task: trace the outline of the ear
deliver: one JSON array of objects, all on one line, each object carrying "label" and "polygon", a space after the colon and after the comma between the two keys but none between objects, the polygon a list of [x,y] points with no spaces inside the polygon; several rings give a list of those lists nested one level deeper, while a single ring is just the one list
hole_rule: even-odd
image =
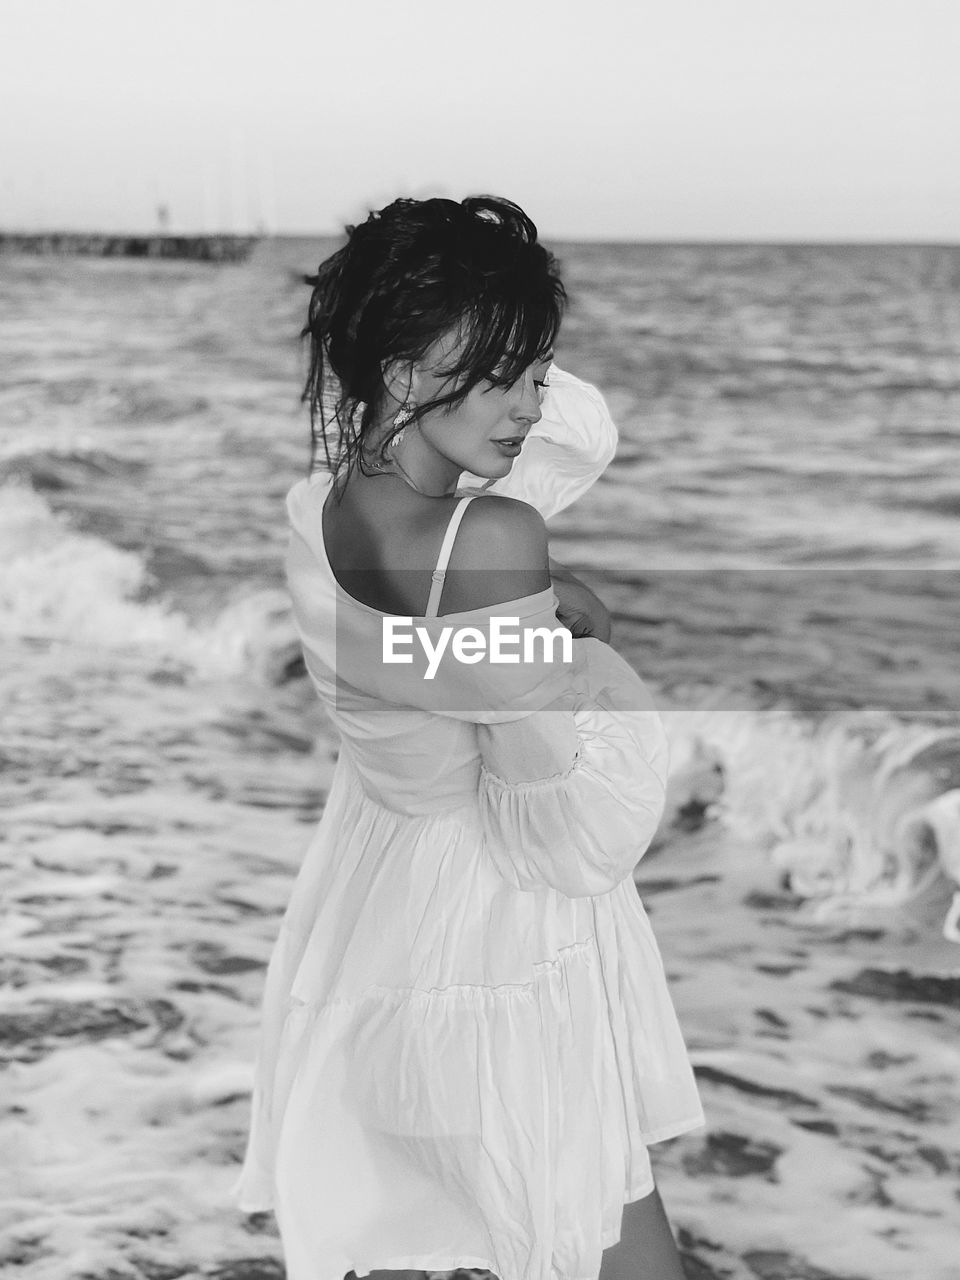
[{"label": "ear", "polygon": [[403,361],[395,360],[385,366],[382,373],[383,383],[388,394],[400,405],[411,399],[416,401],[420,380],[419,369],[410,361]]}]

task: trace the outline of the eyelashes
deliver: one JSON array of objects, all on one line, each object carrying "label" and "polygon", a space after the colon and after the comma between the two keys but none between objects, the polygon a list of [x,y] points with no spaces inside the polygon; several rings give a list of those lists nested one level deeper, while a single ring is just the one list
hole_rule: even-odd
[{"label": "eyelashes", "polygon": [[[533,379],[534,385],[537,390],[538,396],[541,401],[547,388],[552,384],[546,380],[541,380]],[[491,387],[498,385],[490,378],[487,379]]]}]

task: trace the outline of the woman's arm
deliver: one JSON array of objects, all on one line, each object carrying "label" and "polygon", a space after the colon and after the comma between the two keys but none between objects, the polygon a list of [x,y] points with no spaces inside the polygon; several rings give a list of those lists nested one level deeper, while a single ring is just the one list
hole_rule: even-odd
[{"label": "woman's arm", "polygon": [[558,599],[557,619],[577,638],[593,637],[609,644],[611,630],[609,614],[602,602],[574,573],[548,555],[548,534],[542,517],[529,503],[492,494],[470,504],[450,559],[448,582],[443,598],[445,612],[479,608],[532,593],[552,585]]},{"label": "woman's arm", "polygon": [[559,602],[557,613],[559,621],[570,630],[574,638],[593,637],[609,644],[611,635],[611,622],[609,612],[596,594],[564,565],[550,557],[549,566],[553,586]]},{"label": "woman's arm", "polygon": [[[516,888],[529,891],[551,888],[571,898],[609,892],[630,873],[651,842],[663,812],[668,758],[666,737],[649,690],[608,644],[583,642],[565,656],[563,618],[554,621],[548,537],[542,516],[524,501],[489,495],[469,505],[450,559],[452,598],[446,609],[493,610],[506,617],[500,605],[542,594],[541,608],[523,617],[522,657],[490,657],[464,668],[458,715],[471,718],[463,696],[474,700],[480,765],[478,799],[486,851],[501,875]],[[593,595],[560,565],[561,589]]]},{"label": "woman's arm", "polygon": [[[503,878],[520,890],[534,891],[548,886],[571,898],[609,893],[630,874],[650,846],[663,816],[669,765],[669,744],[651,692],[608,644],[579,644],[567,696],[517,722],[478,725],[481,766],[479,798],[487,851]],[[546,767],[552,750],[555,762],[551,770]],[[530,761],[537,760],[536,775]]]}]

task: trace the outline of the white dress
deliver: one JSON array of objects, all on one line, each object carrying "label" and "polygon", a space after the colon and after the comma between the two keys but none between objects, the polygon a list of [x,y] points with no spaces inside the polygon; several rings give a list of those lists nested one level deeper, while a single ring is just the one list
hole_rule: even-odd
[{"label": "white dress", "polygon": [[[350,1270],[485,1268],[505,1280],[597,1280],[603,1249],[619,1240],[623,1204],[647,1195],[654,1185],[647,1145],[704,1125],[703,1112],[654,935],[631,876],[664,811],[668,742],[646,686],[612,648],[595,639],[572,641],[572,662],[535,645],[535,659],[514,664],[455,660],[449,649],[430,680],[422,646],[408,646],[410,665],[382,661],[383,614],[347,595],[337,584],[324,549],[320,516],[331,478],[320,473],[293,485],[287,500],[291,528],[286,571],[308,673],[342,741],[326,809],[304,856],[266,973],[248,1149],[231,1195],[241,1211],[275,1211],[289,1280],[340,1280]],[[584,492],[612,458],[617,434],[597,390],[553,367],[542,415],[508,477],[489,488],[525,499],[549,516]],[[433,637],[442,626],[475,626],[488,641],[495,617],[519,619],[508,628],[557,627],[555,595],[550,589],[493,607],[413,621]]]}]

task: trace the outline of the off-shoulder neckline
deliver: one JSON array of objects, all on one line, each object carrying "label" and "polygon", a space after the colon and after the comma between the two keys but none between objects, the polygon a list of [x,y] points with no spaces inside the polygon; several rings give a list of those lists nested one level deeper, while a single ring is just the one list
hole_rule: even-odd
[{"label": "off-shoulder neckline", "polygon": [[[422,615],[402,615],[376,609],[354,597],[343,588],[335,574],[326,549],[322,521],[322,507],[321,503],[317,540],[323,564],[338,594],[349,603],[362,611],[382,619],[390,617],[409,617],[414,623],[445,623],[452,619],[488,615],[495,611],[499,612],[508,607],[531,601],[557,599],[552,585],[538,592],[474,609],[432,616]],[[302,478],[293,485],[291,491],[301,486],[312,489],[318,480],[325,480],[328,484],[334,479],[331,472],[317,472],[310,476]]]}]

